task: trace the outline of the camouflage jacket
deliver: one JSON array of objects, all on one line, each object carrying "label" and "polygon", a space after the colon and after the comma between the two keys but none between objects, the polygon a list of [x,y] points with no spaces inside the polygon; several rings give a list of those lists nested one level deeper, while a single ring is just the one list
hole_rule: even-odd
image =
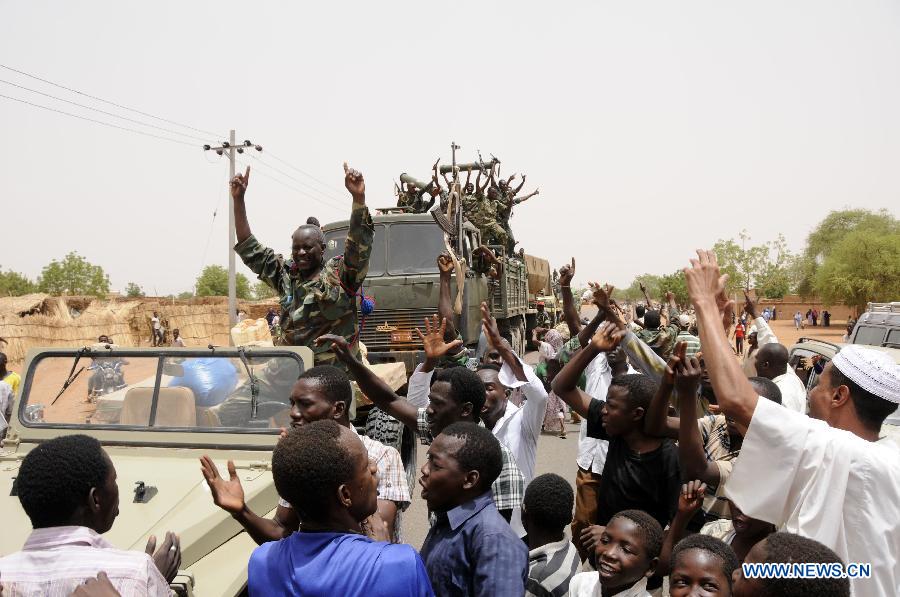
[{"label": "camouflage jacket", "polygon": [[235,246],[235,250],[245,264],[264,282],[280,294],[282,336],[276,339],[277,344],[309,347],[313,351],[316,365],[329,364],[344,368],[327,346],[315,346],[315,339],[324,334],[337,334],[347,339],[355,356],[358,352],[357,333],[358,329],[357,300],[353,294],[362,284],[367,274],[374,233],[374,226],[367,207],[354,202],[343,255],[328,260],[315,279],[302,280],[299,273],[290,271],[292,263],[262,244],[252,235]]},{"label": "camouflage jacket", "polygon": [[668,324],[656,330],[644,329],[641,330],[635,335],[649,346],[662,358],[667,361],[671,355],[680,329],[677,322],[680,312],[676,309],[669,306]]},{"label": "camouflage jacket", "polygon": [[477,226],[483,226],[489,223],[496,221],[497,215],[497,209],[496,202],[483,194],[478,194],[474,195],[465,195],[462,200],[463,210],[466,217],[471,223]]}]

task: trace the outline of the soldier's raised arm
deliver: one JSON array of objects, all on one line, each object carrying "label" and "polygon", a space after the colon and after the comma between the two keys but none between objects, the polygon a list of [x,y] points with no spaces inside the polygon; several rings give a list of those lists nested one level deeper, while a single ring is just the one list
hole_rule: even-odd
[{"label": "soldier's raised arm", "polygon": [[518,198],[514,199],[513,204],[513,205],[517,205],[539,194],[539,188],[534,191],[520,198]]},{"label": "soldier's raised arm", "polygon": [[516,189],[513,190],[512,195],[516,195],[521,191],[525,184],[526,179],[526,175],[523,174],[522,177],[521,182]]},{"label": "soldier's raised arm", "polygon": [[247,217],[244,199],[246,190],[249,183],[250,167],[248,164],[244,175],[237,174],[230,182],[230,190],[233,201],[236,232],[236,238],[239,243],[247,239],[251,234],[249,223]]},{"label": "soldier's raised arm", "polygon": [[353,198],[349,229],[345,244],[344,256],[341,268],[341,278],[346,290],[354,293],[362,284],[367,274],[374,236],[374,224],[365,202],[365,182],[362,174],[344,163],[345,179],[345,186]]}]

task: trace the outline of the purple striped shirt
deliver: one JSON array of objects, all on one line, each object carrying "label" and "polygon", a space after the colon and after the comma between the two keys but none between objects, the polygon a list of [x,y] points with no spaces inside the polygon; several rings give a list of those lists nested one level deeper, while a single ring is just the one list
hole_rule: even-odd
[{"label": "purple striped shirt", "polygon": [[33,530],[22,550],[0,559],[0,581],[3,587],[3,594],[25,597],[67,597],[79,586],[102,571],[106,572],[111,582],[123,597],[141,596],[166,597],[170,595],[169,585],[156,567],[151,557],[144,552],[118,550],[92,529],[79,526],[61,526]]}]

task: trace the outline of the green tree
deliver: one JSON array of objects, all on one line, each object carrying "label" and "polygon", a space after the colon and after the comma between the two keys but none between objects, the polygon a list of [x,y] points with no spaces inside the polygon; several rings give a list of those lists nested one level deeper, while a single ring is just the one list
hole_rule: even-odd
[{"label": "green tree", "polygon": [[792,267],[797,258],[788,250],[786,240],[780,233],[776,240],[767,244],[768,254],[763,262],[761,270],[756,274],[755,286],[760,293],[767,298],[774,299],[782,298],[789,293],[792,285]]},{"label": "green tree", "polygon": [[855,230],[845,235],[828,253],[815,275],[813,288],[826,304],[841,302],[861,310],[871,301],[886,302],[900,298],[900,232],[887,233],[872,228]]},{"label": "green tree", "polygon": [[[197,279],[196,284],[196,296],[228,296],[228,272],[224,267],[217,265],[210,265],[205,268]],[[236,297],[245,300],[251,300],[251,293],[249,281],[246,276],[241,273],[236,273]]]},{"label": "green tree", "polygon": [[804,296],[810,296],[816,291],[818,277],[817,271],[846,236],[855,231],[869,231],[876,235],[890,235],[900,233],[900,222],[886,210],[874,212],[862,209],[831,211],[807,238],[807,245],[802,258],[795,263],[793,271],[798,293]]},{"label": "green tree", "polygon": [[676,270],[674,273],[666,275],[660,277],[660,294],[659,301],[664,302],[664,298],[665,292],[672,292],[675,298],[676,303],[680,305],[688,305],[690,301],[687,289],[685,276],[682,270]]},{"label": "green tree", "polygon": [[36,292],[38,289],[36,284],[23,274],[10,270],[5,271],[0,271],[0,296],[20,296]]},{"label": "green tree", "polygon": [[260,280],[253,285],[253,294],[256,300],[262,300],[275,297],[277,296],[277,292],[271,288],[268,284]]},{"label": "green tree", "polygon": [[129,282],[125,288],[125,292],[126,296],[131,297],[141,297],[145,296],[145,294],[141,287],[137,284],[133,282]]},{"label": "green tree", "polygon": [[645,273],[636,277],[629,287],[622,291],[624,296],[629,300],[636,301],[643,301],[644,296],[640,288],[641,283],[645,286],[649,295],[656,301],[663,300],[660,289],[661,277],[653,274]]},{"label": "green tree", "polygon": [[178,293],[177,298],[183,300],[190,299],[194,297],[194,293],[190,291],[185,291],[185,292]]},{"label": "green tree", "polygon": [[108,293],[110,285],[108,277],[101,267],[90,263],[76,252],[69,252],[62,261],[53,260],[43,268],[41,275],[38,279],[38,285],[41,291],[50,294],[87,295],[102,296]]}]

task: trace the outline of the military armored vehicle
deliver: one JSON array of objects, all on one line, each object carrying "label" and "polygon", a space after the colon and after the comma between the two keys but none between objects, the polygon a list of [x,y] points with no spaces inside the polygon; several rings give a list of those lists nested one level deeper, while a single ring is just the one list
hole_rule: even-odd
[{"label": "military armored vehicle", "polygon": [[[375,311],[361,324],[360,339],[368,348],[368,360],[372,363],[403,362],[409,374],[424,358],[422,344],[415,332],[415,328],[423,328],[423,319],[436,314],[440,288],[436,257],[445,251],[444,233],[430,213],[420,214],[399,213],[392,208],[384,208],[381,215],[373,215],[375,233],[364,293],[375,298]],[[486,274],[487,268],[473,251],[482,244],[479,230],[469,222],[464,222],[462,228],[462,251],[459,257],[467,263],[459,326],[464,343],[471,347],[477,345],[481,329],[480,303],[488,301],[502,334],[519,354],[523,354],[526,340],[526,313],[528,309],[528,285],[526,263],[517,256],[507,256],[501,247],[496,247],[502,267],[502,275],[497,280]],[[329,259],[342,253],[350,221],[340,221],[323,226],[326,243],[325,259]],[[455,294],[455,280],[451,285]]]},{"label": "military armored vehicle", "polygon": [[[143,550],[150,535],[163,536],[167,530],[181,535],[182,568],[171,586],[179,595],[228,596],[243,594],[247,580],[247,562],[256,544],[229,514],[215,506],[200,472],[199,457],[208,454],[226,476],[226,461],[234,460],[250,508],[263,516],[271,516],[278,500],[271,473],[271,456],[281,429],[289,423],[289,392],[296,378],[313,363],[311,351],[306,347],[238,348],[204,349],[147,348],[143,349],[46,349],[30,351],[26,361],[20,394],[16,399],[8,433],[0,448],[0,507],[4,514],[0,554],[21,550],[32,528],[16,496],[15,477],[24,457],[44,440],[66,434],[87,434],[100,440],[116,467],[120,497],[119,515],[105,538],[120,549]],[[88,366],[98,359],[119,359],[125,387],[88,400]]]}]

